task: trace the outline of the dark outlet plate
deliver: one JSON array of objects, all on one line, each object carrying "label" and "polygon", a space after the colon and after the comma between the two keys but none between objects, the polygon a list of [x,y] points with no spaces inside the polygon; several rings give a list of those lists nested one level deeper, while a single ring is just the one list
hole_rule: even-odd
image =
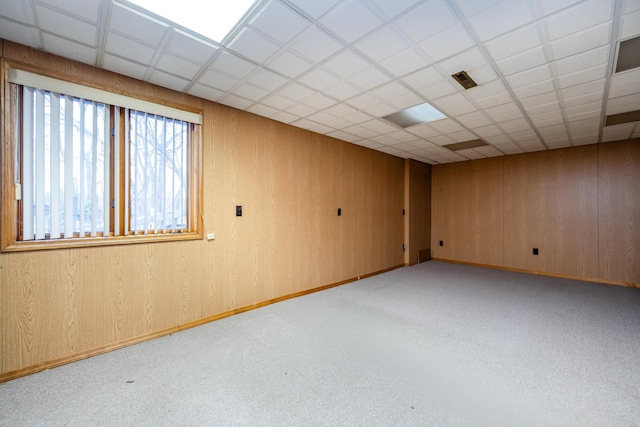
[{"label": "dark outlet plate", "polygon": [[439,242],[439,246],[443,247],[441,246],[443,246],[443,242],[441,239]]},{"label": "dark outlet plate", "polygon": [[242,206],[236,206],[236,216],[242,216]]},{"label": "dark outlet plate", "polygon": [[341,216],[342,212],[341,208],[338,208],[337,213],[338,216]]},{"label": "dark outlet plate", "polygon": [[538,248],[533,248],[533,255],[538,255],[539,253],[539,252]]}]

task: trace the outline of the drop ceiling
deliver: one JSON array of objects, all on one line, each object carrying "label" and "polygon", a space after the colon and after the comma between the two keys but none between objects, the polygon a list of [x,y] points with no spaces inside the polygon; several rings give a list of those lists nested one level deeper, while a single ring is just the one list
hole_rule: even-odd
[{"label": "drop ceiling", "polygon": [[[640,110],[640,68],[614,73],[618,43],[640,35],[640,0],[259,0],[220,45],[161,18],[152,16],[125,0],[0,0],[0,38],[9,40],[326,135],[403,158],[435,164],[640,137],[640,122],[604,126],[606,116]],[[448,116],[441,120],[402,129],[381,118],[427,101]],[[466,90],[450,76],[464,70],[479,86]],[[455,151],[442,146],[481,139],[489,145]]]}]

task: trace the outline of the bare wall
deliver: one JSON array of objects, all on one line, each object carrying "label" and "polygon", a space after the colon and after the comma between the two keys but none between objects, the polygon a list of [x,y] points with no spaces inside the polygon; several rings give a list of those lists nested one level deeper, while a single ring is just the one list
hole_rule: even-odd
[{"label": "bare wall", "polygon": [[[640,141],[632,140],[561,149],[437,166],[433,167],[432,202],[432,252],[436,258],[495,266],[602,281],[640,285],[640,164]],[[533,255],[533,248],[539,249],[539,255]],[[441,239],[445,246],[437,246]]]},{"label": "bare wall", "polygon": [[[203,212],[205,232],[215,232],[215,241],[202,240],[0,254],[0,322],[1,330],[0,375],[54,364],[85,354],[92,354],[171,330],[185,324],[250,305],[402,265],[404,160],[185,95],[4,41],[4,58],[83,82],[89,82],[177,106],[185,106],[203,111]],[[235,205],[243,205],[243,217],[235,217]]]}]

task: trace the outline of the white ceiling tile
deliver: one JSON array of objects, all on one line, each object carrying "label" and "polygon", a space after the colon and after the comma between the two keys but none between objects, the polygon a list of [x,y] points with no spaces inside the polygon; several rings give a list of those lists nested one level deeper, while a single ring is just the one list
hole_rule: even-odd
[{"label": "white ceiling tile", "polygon": [[394,75],[401,78],[403,76],[430,65],[432,61],[419,54],[415,48],[409,48],[390,57],[380,62],[381,65]]},{"label": "white ceiling tile", "polygon": [[287,85],[279,89],[278,92],[280,95],[299,102],[304,99],[308,98],[316,92],[304,86],[294,82]]},{"label": "white ceiling tile", "polygon": [[328,107],[332,106],[336,104],[335,100],[320,93],[315,93],[303,101],[304,104],[313,108],[316,110],[321,110]]},{"label": "white ceiling tile", "polygon": [[484,45],[494,60],[498,61],[542,45],[542,41],[539,34],[536,24],[531,24],[508,33],[485,43]]},{"label": "white ceiling tile", "polygon": [[[556,112],[560,111],[560,104],[558,100],[556,100],[546,104],[538,105],[525,105],[524,107],[526,111],[529,115],[540,114],[551,112]],[[520,100],[523,104],[526,100]]]},{"label": "white ceiling tile", "polygon": [[490,120],[480,111],[476,111],[474,112],[454,117],[463,125],[469,128],[479,127],[491,124]]},{"label": "white ceiling tile", "polygon": [[356,43],[355,47],[367,56],[375,61],[379,61],[384,59],[399,51],[403,50],[409,47],[409,44],[401,37],[396,33],[392,27],[385,27],[380,30],[365,38]]},{"label": "white ceiling tile", "polygon": [[522,114],[516,104],[512,103],[508,103],[497,106],[488,108],[487,107],[484,111],[487,115],[495,121],[498,122],[506,121],[514,119],[521,118]]},{"label": "white ceiling tile", "polygon": [[519,99],[525,98],[537,95],[548,92],[551,92],[555,90],[554,81],[552,80],[547,80],[527,86],[525,86],[514,89],[514,92]]},{"label": "white ceiling tile", "polygon": [[588,28],[588,29],[551,42],[549,43],[554,59],[560,59],[583,52],[587,50],[610,44],[611,21],[606,23],[593,27]]},{"label": "white ceiling tile", "polygon": [[358,109],[364,110],[371,106],[376,105],[381,103],[379,99],[373,96],[368,93],[363,93],[359,95],[345,101],[350,105],[351,105]]},{"label": "white ceiling tile", "polygon": [[531,128],[526,120],[522,118],[517,119],[499,122],[497,126],[502,129],[505,133],[510,134],[514,132],[518,132],[531,130]]},{"label": "white ceiling tile", "polygon": [[371,0],[384,15],[388,18],[392,18],[404,12],[408,9],[421,1],[422,0],[396,0],[392,1],[384,0]]},{"label": "white ceiling tile", "polygon": [[640,91],[640,68],[637,68],[618,73],[612,75],[610,85],[610,96],[618,96]]},{"label": "white ceiling tile", "polygon": [[271,91],[276,90],[287,82],[287,79],[268,70],[264,69],[260,69],[253,74],[246,80],[253,84],[266,90]]},{"label": "white ceiling tile", "polygon": [[308,106],[304,104],[298,103],[291,107],[288,111],[300,117],[305,117],[310,115],[318,111],[317,109]]},{"label": "white ceiling tile", "polygon": [[325,89],[324,93],[333,97],[340,100],[344,100],[352,97],[357,94],[361,93],[361,90],[356,88],[352,85],[346,82],[339,82]]},{"label": "white ceiling tile", "polygon": [[442,61],[437,64],[444,71],[445,75],[450,76],[464,70],[468,72],[470,70],[482,66],[486,64],[486,60],[477,47],[473,47],[450,58]]},{"label": "white ceiling tile", "polygon": [[296,102],[289,99],[276,94],[273,94],[265,98],[260,101],[261,103],[279,110],[285,110],[292,107]]},{"label": "white ceiling tile", "polygon": [[397,25],[414,43],[419,42],[459,22],[458,20],[446,3],[442,0],[431,0],[421,5],[409,13],[399,18],[395,21]]},{"label": "white ceiling tile", "polygon": [[523,130],[510,132],[509,135],[513,140],[518,141],[522,141],[534,139],[538,139],[538,137],[536,133],[531,128],[527,128],[529,129]]},{"label": "white ceiling tile", "polygon": [[406,93],[389,99],[387,103],[399,109],[397,110],[401,110],[423,103],[424,99],[412,92],[408,92]]},{"label": "white ceiling tile", "polygon": [[565,124],[558,124],[558,125],[539,127],[537,129],[544,139],[547,141],[547,139],[551,140],[559,138],[568,138],[567,130]]},{"label": "white ceiling tile", "polygon": [[[398,131],[388,134],[399,141],[401,141],[404,143],[414,143],[418,140],[416,136],[404,130],[398,130]],[[414,145],[414,148],[421,148],[419,147],[418,147]]]},{"label": "white ceiling tile", "polygon": [[533,18],[527,0],[510,0],[501,2],[479,13],[468,19],[472,27],[480,39],[485,41],[531,22]]},{"label": "white ceiling tile", "polygon": [[336,129],[342,129],[352,124],[354,124],[342,118],[335,118],[333,119],[328,121],[323,124],[325,124],[332,127]]},{"label": "white ceiling tile", "polygon": [[397,111],[397,109],[385,103],[379,103],[363,109],[363,111],[375,117],[383,117]]},{"label": "white ceiling tile", "polygon": [[466,130],[462,130],[462,131],[447,133],[448,136],[452,138],[458,142],[471,141],[469,140],[477,139],[477,136],[470,132]]},{"label": "white ceiling tile", "polygon": [[339,37],[351,43],[363,36],[382,24],[382,21],[365,6],[357,0],[343,0],[338,6],[324,15],[319,21],[322,24]]},{"label": "white ceiling tile", "polygon": [[370,138],[375,136],[379,133],[373,130],[369,129],[368,129],[358,124],[359,125],[355,125],[342,129],[345,131],[358,136],[362,138]]},{"label": "white ceiling tile", "polygon": [[389,83],[368,92],[376,96],[381,99],[384,100],[396,97],[410,92],[406,87],[399,83],[395,81]]},{"label": "white ceiling tile", "polygon": [[533,152],[545,150],[547,148],[538,140],[533,140],[535,141],[518,142],[519,145],[527,152]]},{"label": "white ceiling tile", "polygon": [[521,100],[521,103],[526,110],[531,107],[535,107],[558,102],[558,95],[554,92],[549,92],[551,93],[546,93],[534,96]]},{"label": "white ceiling tile", "polygon": [[619,39],[624,39],[636,36],[640,33],[640,10],[623,16],[622,19],[622,23],[619,36]]},{"label": "white ceiling tile", "polygon": [[429,141],[440,146],[441,146],[452,144],[457,142],[452,138],[446,135],[440,135],[438,136],[431,137],[430,136]]},{"label": "white ceiling tile", "polygon": [[31,25],[35,25],[35,20],[32,12],[33,12],[30,2],[20,1],[16,1],[12,0],[10,1],[3,1],[1,15],[8,18],[12,20]]},{"label": "white ceiling tile", "polygon": [[327,61],[322,67],[341,77],[347,77],[368,67],[371,64],[358,55],[349,50],[346,50]]},{"label": "white ceiling tile", "polygon": [[0,38],[35,47],[40,47],[40,34],[36,29],[29,26],[11,21],[0,17]]},{"label": "white ceiling tile", "polygon": [[366,69],[361,71],[360,71],[353,75],[348,79],[349,83],[362,89],[367,90],[385,83],[391,80],[387,75],[375,67],[370,67]]},{"label": "white ceiling tile", "polygon": [[313,64],[310,62],[291,52],[286,50],[283,50],[278,53],[267,63],[268,67],[275,71],[292,78],[296,77],[312,68]]},{"label": "white ceiling tile", "polygon": [[228,52],[221,52],[221,53],[212,64],[212,67],[229,75],[237,79],[241,79],[247,76],[257,68],[254,64],[239,57],[238,56]]},{"label": "white ceiling tile", "polygon": [[565,98],[563,99],[565,107],[571,107],[583,104],[597,102],[602,102],[603,100],[604,93],[593,93],[571,98]]},{"label": "white ceiling tile", "polygon": [[238,86],[233,90],[233,94],[243,98],[248,99],[252,101],[257,101],[261,99],[269,94],[269,92],[263,89],[250,84],[243,84]]},{"label": "white ceiling tile", "polygon": [[49,52],[54,54],[88,64],[95,65],[97,57],[97,50],[94,48],[88,47],[82,44],[76,43],[48,33],[43,33],[42,38],[43,36],[44,49]]},{"label": "white ceiling tile", "polygon": [[541,10],[543,16],[545,16],[558,11],[574,4],[583,0],[536,0],[540,5]]},{"label": "white ceiling tile", "polygon": [[455,105],[444,108],[442,112],[451,117],[466,114],[475,111],[477,111],[474,105],[470,103],[464,103]]},{"label": "white ceiling tile", "polygon": [[429,58],[436,62],[449,57],[471,47],[475,44],[462,24],[457,24],[438,33],[419,43],[418,45]]},{"label": "white ceiling tile", "polygon": [[106,39],[105,50],[121,57],[126,58],[139,63],[146,64],[150,63],[156,51],[155,49],[131,39],[123,37],[113,32],[108,32]]},{"label": "white ceiling tile", "polygon": [[[99,0],[85,0],[81,1],[73,0],[40,0],[43,2],[63,10],[71,11],[75,15],[94,22],[97,22],[100,8],[102,2]],[[13,3],[19,3],[18,1]]]},{"label": "white ceiling tile", "polygon": [[615,114],[632,111],[640,110],[640,97],[636,95],[630,95],[607,100],[606,113],[610,115]]},{"label": "white ceiling tile", "polygon": [[446,109],[450,107],[459,105],[464,104],[469,104],[469,99],[462,93],[458,92],[433,100],[431,103],[436,107],[440,109]]},{"label": "white ceiling tile", "polygon": [[498,66],[504,75],[510,75],[545,64],[547,62],[545,56],[542,46],[540,46],[510,57],[497,62]]},{"label": "white ceiling tile", "polygon": [[417,89],[423,88],[432,84],[440,82],[447,78],[441,74],[436,67],[432,66],[431,67],[427,67],[415,72],[405,76],[402,80],[409,85]]},{"label": "white ceiling tile", "polygon": [[497,79],[498,77],[495,71],[490,65],[486,64],[481,66],[466,70],[468,73],[474,80],[479,85],[485,84],[493,81]]},{"label": "white ceiling tile", "polygon": [[530,119],[535,124],[533,125],[542,127],[556,125],[560,124],[564,122],[562,115],[559,111],[550,111],[542,113],[530,115]]},{"label": "white ceiling tile", "polygon": [[456,0],[457,5],[465,16],[470,17],[479,13],[493,6],[503,0]]},{"label": "white ceiling tile", "polygon": [[314,18],[318,18],[324,14],[333,7],[341,1],[339,0],[325,0],[321,1],[315,0],[290,0],[288,1],[294,5],[304,13]]},{"label": "white ceiling tile", "polygon": [[560,76],[569,74],[589,68],[608,63],[609,53],[609,46],[604,46],[583,53],[560,60],[554,62],[557,74]]},{"label": "white ceiling tile", "polygon": [[612,0],[592,0],[575,5],[556,14],[549,16],[544,19],[544,25],[551,41],[568,35],[597,25],[611,19],[613,11],[613,4]]},{"label": "white ceiling tile", "polygon": [[545,142],[549,149],[565,148],[570,146],[571,145],[569,140],[567,136],[567,138],[551,139],[547,140],[545,138]]},{"label": "white ceiling tile", "polygon": [[565,116],[568,121],[576,121],[588,119],[597,120],[599,121],[601,117],[601,111],[600,110],[596,111],[576,112],[569,113],[565,113]]},{"label": "white ceiling tile", "polygon": [[257,32],[246,26],[228,45],[229,48],[238,53],[252,60],[259,62],[263,62],[273,55],[279,48],[278,45],[268,40]]},{"label": "white ceiling tile", "polygon": [[496,80],[492,82],[482,85],[477,86],[464,91],[465,94],[470,98],[476,100],[492,96],[506,93],[506,89],[501,81]]},{"label": "white ceiling tile", "polygon": [[581,120],[579,121],[569,122],[567,125],[572,136],[582,136],[595,133],[597,134],[599,130],[600,126],[599,121],[589,120]]},{"label": "white ceiling tile", "polygon": [[486,156],[478,152],[473,149],[463,149],[465,150],[460,150],[456,151],[456,153],[463,156],[473,160],[475,159],[479,159],[486,158]]},{"label": "white ceiling tile", "polygon": [[202,65],[207,62],[218,49],[219,48],[203,40],[194,37],[179,30],[174,29],[171,34],[171,37],[166,47],[166,51],[174,55]]},{"label": "white ceiling tile", "polygon": [[322,31],[315,27],[311,27],[310,29],[303,32],[291,45],[291,49],[315,62],[320,62],[340,50],[343,46],[334,39]]},{"label": "white ceiling tile", "polygon": [[[448,118],[428,123],[429,126],[443,134],[445,134],[465,130],[463,127],[453,120]],[[438,144],[441,145],[443,144]]]},{"label": "white ceiling tile", "polygon": [[635,0],[622,0],[622,4],[621,13],[623,14],[627,14],[635,11],[640,10],[640,2],[639,2]]},{"label": "white ceiling tile", "polygon": [[149,79],[150,82],[160,86],[172,89],[176,91],[182,92],[190,81],[158,70],[154,70]]},{"label": "white ceiling tile", "polygon": [[510,142],[505,143],[501,144],[496,144],[495,147],[498,150],[508,155],[517,154],[523,153],[523,150],[519,146],[514,143]]},{"label": "white ceiling tile", "polygon": [[250,106],[252,103],[252,101],[236,96],[232,94],[229,94],[218,102],[228,106],[243,110]]},{"label": "white ceiling tile", "polygon": [[255,17],[251,20],[250,25],[272,38],[283,44],[285,44],[292,40],[295,36],[301,32],[311,23],[278,1],[275,0],[268,3],[266,7]]},{"label": "white ceiling tile", "polygon": [[144,16],[133,10],[118,3],[113,2],[112,5],[110,19],[108,23],[109,28],[120,32],[121,34],[130,36],[144,42],[155,46],[159,44],[168,27],[167,25],[163,23]]},{"label": "white ceiling tile", "polygon": [[496,133],[498,134],[485,136],[481,135],[482,139],[491,144],[504,144],[513,143],[513,139],[508,136],[502,133]]},{"label": "white ceiling tile", "polygon": [[330,73],[319,68],[313,70],[298,78],[298,81],[303,83],[318,90],[323,90],[341,80],[331,73]]},{"label": "white ceiling tile", "polygon": [[156,66],[156,68],[162,71],[182,77],[186,79],[191,80],[201,68],[200,66],[169,54],[165,53],[160,58]]},{"label": "white ceiling tile", "polygon": [[546,64],[539,67],[529,69],[519,73],[513,74],[507,77],[506,78],[509,84],[513,88],[520,88],[552,79],[553,78],[549,64]]},{"label": "white ceiling tile", "polygon": [[493,157],[500,156],[504,153],[501,152],[493,146],[481,146],[483,147],[478,147],[474,148],[475,151],[487,157]]},{"label": "white ceiling tile", "polygon": [[483,108],[487,108],[507,103],[513,101],[510,95],[507,92],[487,97],[486,98],[476,99],[475,102],[479,107]]},{"label": "white ceiling tile", "polygon": [[147,70],[147,67],[128,60],[124,59],[105,53],[103,61],[103,66],[108,70],[141,80],[144,76]]},{"label": "white ceiling tile", "polygon": [[606,142],[629,139],[633,131],[635,123],[626,123],[618,125],[610,126],[605,126],[603,129],[603,133],[602,142]]},{"label": "white ceiling tile", "polygon": [[582,70],[578,72],[558,77],[558,87],[562,88],[566,88],[571,86],[578,85],[605,78],[607,73],[608,65],[606,63],[599,66]]},{"label": "white ceiling tile", "polygon": [[441,81],[427,86],[419,89],[419,93],[429,100],[438,98],[455,93],[459,92],[461,88],[451,81],[447,80],[443,80]]},{"label": "white ceiling tile", "polygon": [[200,77],[199,82],[208,86],[215,88],[219,90],[226,91],[230,89],[239,82],[237,79],[231,77],[221,73],[214,69],[209,69]]},{"label": "white ceiling tile", "polygon": [[96,26],[71,17],[42,6],[36,5],[36,12],[40,26],[44,30],[77,42],[94,47],[96,46],[97,30]]},{"label": "white ceiling tile", "polygon": [[595,135],[589,135],[574,137],[572,137],[572,145],[574,146],[587,145],[598,143],[599,137],[600,136],[596,133]]},{"label": "white ceiling tile", "polygon": [[570,87],[561,89],[556,93],[560,94],[563,98],[573,98],[579,96],[583,96],[589,94],[598,93],[602,93],[604,90],[606,81],[604,79],[599,80]]},{"label": "white ceiling tile", "polygon": [[226,94],[224,93],[226,92],[216,89],[197,83],[190,88],[188,92],[190,94],[205,99],[218,102],[217,101]]}]

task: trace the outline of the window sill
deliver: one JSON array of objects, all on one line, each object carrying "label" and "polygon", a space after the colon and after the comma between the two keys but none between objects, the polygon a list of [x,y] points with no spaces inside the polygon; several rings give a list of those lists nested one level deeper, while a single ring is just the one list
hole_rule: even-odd
[{"label": "window sill", "polygon": [[49,240],[25,241],[15,242],[2,249],[2,252],[18,252],[76,248],[110,246],[132,244],[166,242],[199,240],[203,239],[203,235],[197,232],[186,232],[182,233],[157,235],[138,235],[132,236],[76,238]]}]

